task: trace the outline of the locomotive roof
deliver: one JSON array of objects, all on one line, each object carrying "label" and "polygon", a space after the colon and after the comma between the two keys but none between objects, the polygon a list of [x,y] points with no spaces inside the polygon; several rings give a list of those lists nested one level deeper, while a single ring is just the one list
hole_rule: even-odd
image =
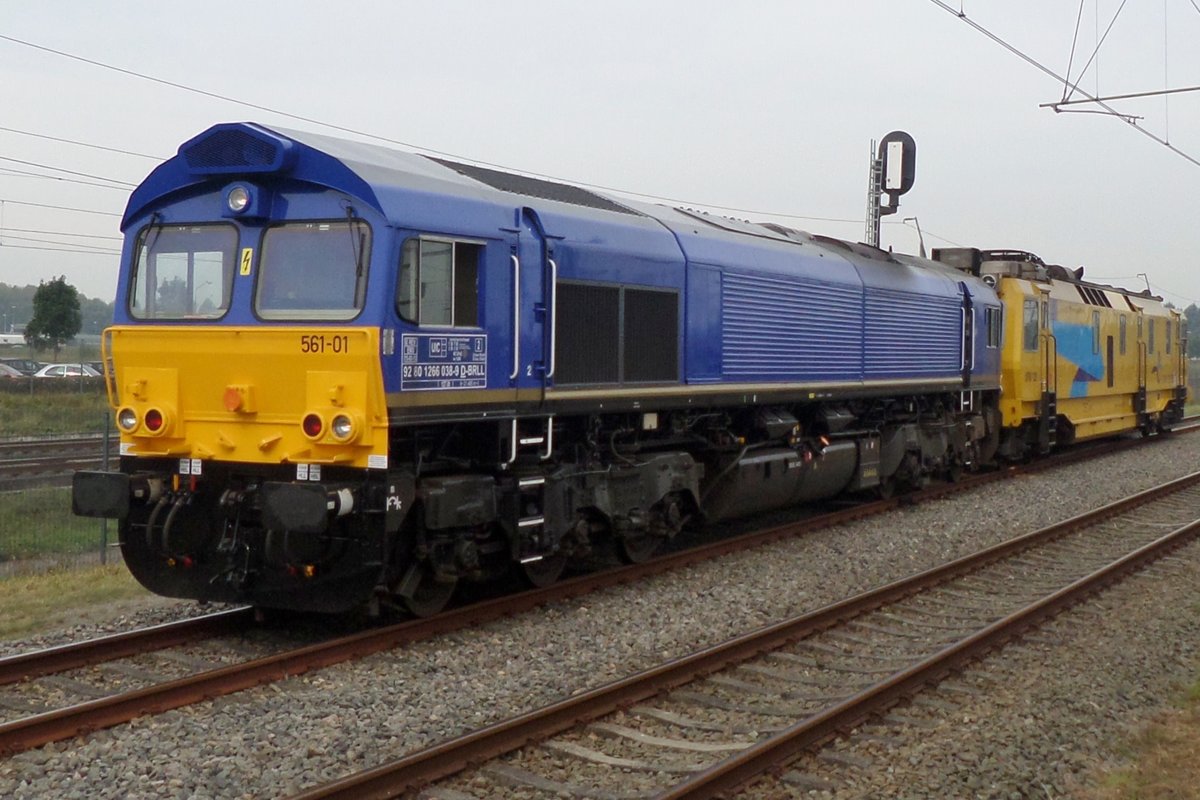
[{"label": "locomotive roof", "polygon": [[[390,217],[391,193],[395,189],[443,194],[491,202],[501,200],[501,193],[541,199],[596,210],[638,217],[643,214],[616,200],[580,187],[391,148],[302,131],[267,127],[253,123],[227,123],[216,125],[181,145],[177,155],[157,167],[132,193],[122,222],[122,229],[154,203],[169,194],[216,179],[254,179],[255,175],[291,178],[320,185],[356,196]],[[511,207],[511,198],[501,201]]]},{"label": "locomotive roof", "polygon": [[888,282],[885,265],[917,267],[957,280],[955,270],[923,259],[896,256],[883,250],[772,224],[761,224],[685,209],[626,200],[573,185],[337,137],[245,122],[217,124],[179,146],[178,154],[158,167],[132,192],[121,224],[123,230],[168,196],[221,181],[289,179],[324,186],[359,199],[392,220],[408,219],[418,212],[411,199],[414,193],[440,198],[451,197],[510,215],[513,206],[528,205],[555,209],[560,225],[573,218],[620,225],[628,232],[640,229],[639,240],[644,246],[648,238],[674,234],[690,256],[720,248],[721,241],[747,246],[752,240],[765,250],[800,248],[828,263],[842,263],[876,275],[874,281]]}]

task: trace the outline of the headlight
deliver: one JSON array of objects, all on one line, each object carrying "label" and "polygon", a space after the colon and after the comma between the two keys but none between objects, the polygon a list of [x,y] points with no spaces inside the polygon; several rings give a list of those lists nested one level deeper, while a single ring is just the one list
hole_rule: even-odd
[{"label": "headlight", "polygon": [[331,430],[336,439],[345,440],[350,438],[354,432],[354,424],[352,419],[346,415],[342,414],[335,417],[332,422]]},{"label": "headlight", "polygon": [[227,203],[230,210],[235,213],[241,213],[247,209],[250,204],[250,194],[248,189],[242,186],[235,186],[227,193]]},{"label": "headlight", "polygon": [[124,432],[131,432],[136,429],[138,422],[138,418],[134,409],[126,407],[119,410],[117,417],[117,424]]}]

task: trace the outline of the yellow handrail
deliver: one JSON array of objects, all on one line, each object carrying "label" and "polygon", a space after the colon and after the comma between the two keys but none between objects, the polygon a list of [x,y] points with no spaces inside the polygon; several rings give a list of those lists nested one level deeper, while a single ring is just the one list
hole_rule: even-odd
[{"label": "yellow handrail", "polygon": [[116,409],[118,405],[118,400],[115,373],[115,367],[112,362],[110,344],[113,332],[111,327],[104,330],[101,337],[101,353],[107,399],[111,408]]}]

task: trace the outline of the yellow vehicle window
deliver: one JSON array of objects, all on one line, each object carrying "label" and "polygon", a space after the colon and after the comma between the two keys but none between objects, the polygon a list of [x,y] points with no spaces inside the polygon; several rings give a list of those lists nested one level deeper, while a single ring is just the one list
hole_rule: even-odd
[{"label": "yellow vehicle window", "polygon": [[1027,351],[1036,351],[1038,348],[1038,306],[1036,300],[1024,300],[1023,312],[1023,333],[1024,349]]}]

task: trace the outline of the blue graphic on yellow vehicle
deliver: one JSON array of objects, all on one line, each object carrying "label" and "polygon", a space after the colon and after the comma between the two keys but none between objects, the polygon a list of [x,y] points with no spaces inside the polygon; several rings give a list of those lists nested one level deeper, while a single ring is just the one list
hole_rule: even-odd
[{"label": "blue graphic on yellow vehicle", "polygon": [[1056,321],[1052,325],[1058,351],[1059,373],[1064,377],[1070,374],[1069,367],[1075,367],[1069,393],[1070,397],[1088,397],[1090,383],[1103,380],[1105,376],[1103,356],[1098,350],[1094,327],[1087,325],[1073,324]]}]

